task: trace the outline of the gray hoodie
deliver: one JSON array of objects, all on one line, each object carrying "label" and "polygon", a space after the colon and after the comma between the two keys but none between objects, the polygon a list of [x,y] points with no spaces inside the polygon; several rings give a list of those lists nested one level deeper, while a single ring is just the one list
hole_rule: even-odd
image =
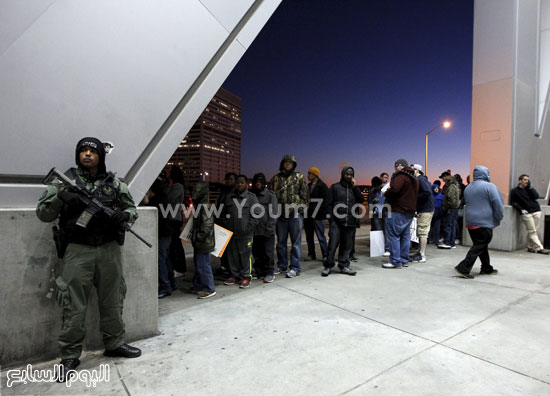
[{"label": "gray hoodie", "polygon": [[495,185],[490,182],[490,176],[488,168],[481,166],[476,166],[473,173],[474,177],[474,181],[466,187],[464,194],[465,204],[465,217],[467,225],[489,228],[494,228],[498,226],[503,218],[504,203],[501,194]]}]

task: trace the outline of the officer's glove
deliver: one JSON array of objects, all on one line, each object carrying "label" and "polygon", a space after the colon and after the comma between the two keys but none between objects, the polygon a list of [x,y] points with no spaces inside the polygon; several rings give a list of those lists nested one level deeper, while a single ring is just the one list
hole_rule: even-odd
[{"label": "officer's glove", "polygon": [[81,202],[79,198],[78,194],[66,190],[62,190],[57,193],[57,197],[67,205],[70,206],[78,206]]},{"label": "officer's glove", "polygon": [[116,211],[114,215],[111,217],[111,221],[115,224],[121,226],[122,226],[126,223],[127,223],[130,218],[130,214],[124,211]]}]

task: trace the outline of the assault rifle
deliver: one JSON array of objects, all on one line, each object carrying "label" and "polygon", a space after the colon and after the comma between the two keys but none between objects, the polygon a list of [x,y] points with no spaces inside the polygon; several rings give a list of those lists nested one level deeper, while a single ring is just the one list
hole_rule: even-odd
[{"label": "assault rifle", "polygon": [[[54,167],[49,172],[43,180],[42,184],[50,184],[56,180],[67,187],[69,191],[77,194],[79,199],[88,207],[83,211],[76,224],[81,227],[86,228],[90,220],[98,213],[103,213],[107,218],[111,219],[116,212],[112,209],[102,203],[88,190],[80,187],[71,179]],[[151,249],[152,245],[130,228],[132,227],[126,223],[120,227],[132,234],[145,244]]]}]

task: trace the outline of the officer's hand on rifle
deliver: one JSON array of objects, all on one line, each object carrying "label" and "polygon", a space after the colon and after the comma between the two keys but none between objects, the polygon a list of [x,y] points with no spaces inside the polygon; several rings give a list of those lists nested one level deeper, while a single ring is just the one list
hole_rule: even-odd
[{"label": "officer's hand on rifle", "polygon": [[57,197],[67,205],[70,206],[77,206],[80,204],[80,200],[77,194],[66,190],[62,190],[57,193]]},{"label": "officer's hand on rifle", "polygon": [[130,214],[128,212],[117,210],[113,216],[111,218],[112,222],[117,225],[122,226],[126,223],[127,223],[130,218]]}]

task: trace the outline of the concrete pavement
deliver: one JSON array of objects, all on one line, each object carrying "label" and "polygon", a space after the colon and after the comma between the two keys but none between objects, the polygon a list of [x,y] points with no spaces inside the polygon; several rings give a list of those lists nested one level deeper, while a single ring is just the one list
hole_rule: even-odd
[{"label": "concrete pavement", "polygon": [[[359,273],[354,277],[333,273],[327,279],[320,276],[321,262],[305,263],[302,275],[294,279],[277,278],[273,284],[264,284],[255,280],[248,291],[216,283],[218,295],[208,300],[197,300],[195,295],[177,292],[159,303],[159,336],[136,342],[143,351],[143,356],[136,359],[104,359],[99,351],[85,353],[80,369],[97,369],[100,363],[109,362],[111,370],[110,382],[99,382],[95,388],[88,388],[82,383],[73,383],[70,388],[60,384],[40,383],[19,384],[6,389],[6,369],[2,373],[2,394],[229,395],[550,395],[550,257],[518,251],[513,253],[491,252],[493,265],[501,272],[495,276],[477,276],[473,281],[456,277],[452,267],[466,255],[467,247],[441,251],[429,245],[427,264],[411,264],[409,268],[398,270],[380,268],[385,259],[367,257],[367,240],[358,242],[359,262],[352,264]],[[190,274],[180,281],[182,287],[190,286]],[[33,368],[51,367],[54,362],[46,362]],[[480,271],[478,262],[473,273]]]}]

